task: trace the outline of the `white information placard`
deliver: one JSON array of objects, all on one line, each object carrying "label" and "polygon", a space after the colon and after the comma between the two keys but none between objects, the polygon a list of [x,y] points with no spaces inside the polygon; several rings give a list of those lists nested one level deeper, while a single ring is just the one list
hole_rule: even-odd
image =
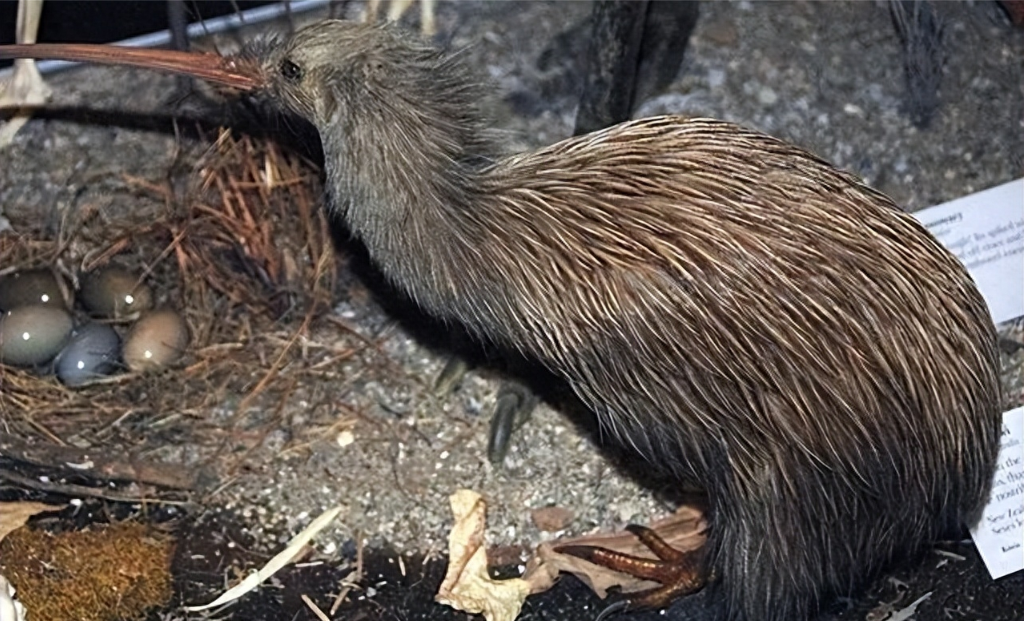
[{"label": "white information placard", "polygon": [[941,242],[964,262],[986,300],[996,324],[1024,315],[1024,178],[1007,183],[936,206],[919,211],[914,214]]},{"label": "white information placard", "polygon": [[1004,413],[999,460],[989,503],[986,507],[981,522],[970,532],[987,567],[994,579],[1021,570],[1024,565],[1024,463],[1024,406]]},{"label": "white information placard", "polygon": [[[1002,323],[1024,315],[1024,179],[1020,179],[920,211],[914,214],[940,241],[963,261],[985,299],[995,322]],[[1004,413],[998,466],[990,499],[981,521],[971,532],[980,553],[994,579],[1024,569],[1024,408],[1020,407]]]}]

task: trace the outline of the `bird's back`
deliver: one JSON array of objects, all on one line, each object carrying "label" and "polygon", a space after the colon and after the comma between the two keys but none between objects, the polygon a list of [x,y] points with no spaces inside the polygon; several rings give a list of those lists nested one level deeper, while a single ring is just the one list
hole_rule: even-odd
[{"label": "bird's back", "polygon": [[998,443],[999,391],[994,331],[984,302],[961,264],[915,221],[883,196],[810,154],[767,136],[720,121],[659,117],[624,124],[504,161],[487,173],[480,222],[495,218],[497,248],[467,281],[487,283],[488,291],[471,294],[462,318],[478,331],[523,349],[565,377],[606,426],[667,470],[705,485],[712,501],[710,557],[735,619],[793,619],[807,614],[824,594],[848,591],[883,564],[975,516],[988,491]]}]

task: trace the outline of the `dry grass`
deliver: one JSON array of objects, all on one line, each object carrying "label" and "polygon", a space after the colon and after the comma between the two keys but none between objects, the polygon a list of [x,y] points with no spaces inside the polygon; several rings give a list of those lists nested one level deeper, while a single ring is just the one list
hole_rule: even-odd
[{"label": "dry grass", "polygon": [[270,141],[235,136],[223,129],[191,172],[162,180],[125,179],[130,188],[163,204],[155,218],[109,223],[85,214],[77,227],[66,227],[58,239],[41,239],[39,235],[0,235],[0,267],[53,265],[71,277],[113,261],[137,270],[185,316],[192,335],[192,346],[179,366],[155,375],[119,374],[83,388],[67,389],[52,378],[0,365],[0,426],[23,437],[37,436],[62,445],[75,435],[77,445],[101,444],[131,428],[122,421],[144,419],[148,433],[128,433],[128,440],[141,442],[158,421],[183,418],[206,420],[216,411],[238,417],[256,409],[273,414],[299,386],[309,385],[307,378],[329,376],[338,361],[351,356],[366,344],[326,317],[333,300],[338,264],[321,198],[320,176],[315,166]]}]

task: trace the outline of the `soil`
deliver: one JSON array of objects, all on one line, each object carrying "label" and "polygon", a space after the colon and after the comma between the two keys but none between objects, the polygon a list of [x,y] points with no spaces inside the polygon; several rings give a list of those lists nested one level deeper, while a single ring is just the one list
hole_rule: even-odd
[{"label": "soil", "polygon": [[[334,619],[463,619],[467,616],[431,603],[442,573],[450,518],[447,497],[458,488],[472,488],[490,499],[488,541],[512,558],[555,536],[648,522],[672,510],[664,482],[645,479],[643,468],[602,445],[589,423],[542,405],[516,436],[502,468],[486,461],[487,423],[501,375],[487,369],[472,370],[455,393],[437,395],[432,386],[448,355],[437,339],[426,338],[417,312],[378,284],[346,272],[336,314],[363,336],[379,340],[381,347],[345,362],[336,383],[304,387],[287,405],[271,434],[218,462],[221,447],[161,436],[147,457],[188,468],[212,468],[211,491],[199,506],[174,514],[181,538],[176,564],[176,605],[152,616],[161,619],[192,618],[176,606],[208,600],[235,568],[255,568],[324,509],[341,504],[342,517],[318,538],[317,563],[288,569],[265,588],[218,616],[235,619],[314,619],[298,595],[305,593],[327,611],[354,561],[357,540],[365,542],[366,576]],[[667,91],[641,104],[636,116],[669,112],[721,118],[752,126],[797,144],[859,175],[912,212],[1020,177],[1024,164],[1024,32],[1013,29],[995,2],[935,3],[946,34],[939,110],[928,128],[917,128],[905,112],[901,48],[885,6],[874,2],[705,3],[681,72]],[[223,111],[194,97],[183,99],[175,78],[129,69],[82,67],[47,78],[55,93],[52,105],[28,124],[0,158],[0,211],[18,231],[44,223],[52,235],[76,210],[94,210],[98,223],[141,217],[159,205],[129,189],[125,177],[159,180],[203,145],[175,130],[197,119],[222,120]],[[439,42],[461,48],[495,84],[494,116],[513,147],[526,150],[571,135],[579,73],[571,49],[556,40],[588,16],[588,2],[440,2],[437,7]],[[970,541],[945,542],[915,563],[893,568],[853,599],[836,602],[822,620],[955,619],[1006,621],[1024,619],[1024,574],[991,581]],[[570,578],[528,602],[521,619],[592,619],[604,605]],[[1024,404],[1024,349],[1008,347],[1003,358],[1009,406]],[[542,532],[531,520],[531,509],[553,506],[569,509],[574,517],[563,533]],[[320,404],[335,401],[361,414],[350,429],[354,442],[343,446],[325,433],[343,414]],[[345,265],[359,265],[360,250],[342,239],[337,252]],[[1020,320],[1000,327],[1011,341],[1021,342],[1024,327]],[[83,514],[104,515],[105,507],[87,500]],[[691,618],[682,602],[666,618]],[[926,595],[914,615],[898,612]],[[233,38],[221,37],[217,45],[228,49]],[[352,2],[346,9],[354,17],[361,5]],[[652,612],[628,618],[662,618]],[[319,14],[297,16],[301,23]]]}]

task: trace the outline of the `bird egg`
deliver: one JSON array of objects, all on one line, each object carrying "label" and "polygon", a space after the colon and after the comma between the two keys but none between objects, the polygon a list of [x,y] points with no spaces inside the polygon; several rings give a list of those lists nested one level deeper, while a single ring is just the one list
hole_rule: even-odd
[{"label": "bird egg", "polygon": [[38,365],[49,361],[63,348],[72,331],[72,317],[61,307],[37,304],[17,307],[3,314],[0,318],[0,362],[13,365],[26,366]]},{"label": "bird egg", "polygon": [[47,268],[40,268],[17,272],[0,277],[0,309],[9,310],[22,306],[38,304],[50,305],[68,310],[73,303],[69,288],[63,279],[52,270]]},{"label": "bird egg", "polygon": [[97,323],[88,323],[75,329],[69,342],[60,353],[55,364],[57,377],[67,386],[79,386],[113,371],[116,365],[120,346],[120,338],[114,329],[109,325]]},{"label": "bird egg", "polygon": [[114,266],[110,266],[84,274],[81,279],[80,299],[89,312],[95,316],[107,318],[119,318],[134,315],[150,309],[153,305],[153,293],[149,286],[141,282],[137,275],[126,269]]},{"label": "bird egg", "polygon": [[132,327],[125,341],[122,356],[125,363],[131,371],[143,371],[154,370],[171,364],[182,355],[189,342],[189,332],[183,319],[178,313],[168,309],[159,309],[143,315]]}]

